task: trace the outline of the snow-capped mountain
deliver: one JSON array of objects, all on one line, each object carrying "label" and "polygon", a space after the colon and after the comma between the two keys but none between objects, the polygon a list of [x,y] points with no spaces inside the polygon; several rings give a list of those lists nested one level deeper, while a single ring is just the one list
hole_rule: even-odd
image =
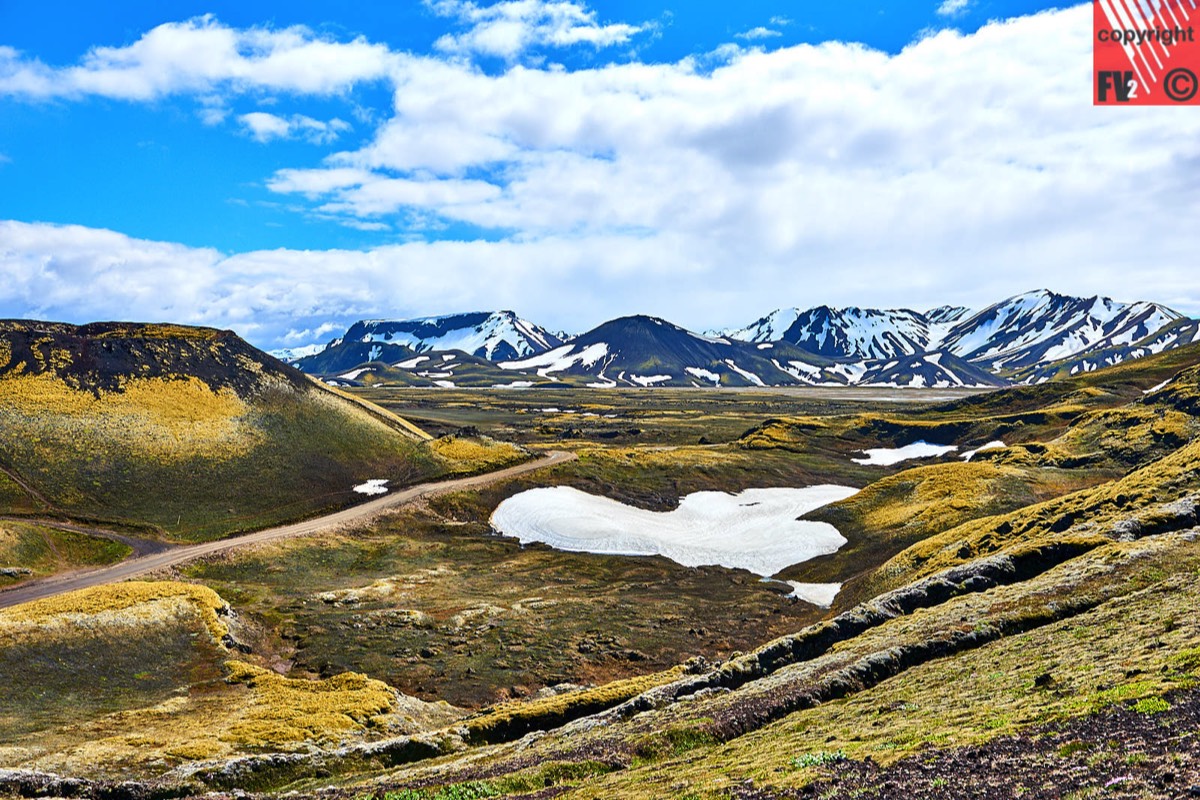
[{"label": "snow-capped mountain", "polygon": [[1103,297],[1075,298],[1042,290],[1011,297],[977,312],[960,306],[941,306],[925,312],[848,308],[780,309],[747,327],[729,332],[729,337],[754,342],[789,342],[815,354],[837,359],[895,359],[932,352],[947,352],[992,375],[1019,382],[1041,381],[1052,375],[1086,371],[1191,342],[1196,337],[1195,326],[1176,325],[1186,317],[1164,306],[1147,302],[1124,303]]},{"label": "snow-capped mountain", "polygon": [[[396,321],[360,321],[327,347],[294,361],[297,367],[311,374],[353,382],[348,376],[370,365],[373,381],[396,381],[405,385],[512,386],[553,382],[600,387],[655,386],[865,385],[939,388],[1037,382],[1084,372],[1200,340],[1200,324],[1160,305],[1146,302],[1124,303],[1101,297],[1077,298],[1042,290],[1019,295],[975,312],[960,306],[942,306],[926,311],[849,308],[778,309],[742,329],[701,335],[654,316],[632,316],[612,320],[569,340],[504,310]],[[434,368],[422,357],[446,356]]]},{"label": "snow-capped mountain", "polygon": [[887,310],[820,306],[806,311],[794,308],[777,310],[744,328],[728,332],[728,337],[749,342],[783,341],[794,344],[810,352],[830,358],[885,359],[926,352],[929,348],[929,323],[923,315],[907,309]]},{"label": "snow-capped mountain", "polygon": [[469,313],[401,320],[367,320],[355,323],[340,340],[335,340],[331,347],[352,343],[402,345],[416,352],[457,350],[486,359],[496,361],[532,356],[558,346],[563,342],[559,336],[518,316],[511,311]]},{"label": "snow-capped mountain", "polygon": [[1114,348],[1128,348],[1182,318],[1181,314],[1163,306],[1150,302],[1121,303],[1105,297],[1078,298],[1041,290],[1019,295],[993,305],[954,325],[944,339],[943,346],[955,354],[999,375]]},{"label": "snow-capped mountain", "polygon": [[832,358],[889,359],[925,352],[928,348],[928,328],[926,320],[916,312],[904,309],[894,310],[863,309],[854,307],[840,309],[822,306],[802,312],[780,338],[811,352]]},{"label": "snow-capped mountain", "polygon": [[318,353],[303,357],[293,362],[293,366],[309,374],[328,376],[336,376],[356,369],[370,363],[381,363],[388,364],[405,361],[415,355],[415,351],[406,345],[402,344],[336,340]]},{"label": "snow-capped mountain", "polygon": [[928,336],[927,349],[934,350],[940,348],[946,337],[956,324],[975,314],[971,309],[961,306],[943,305],[925,312],[924,316],[927,321],[927,328]]},{"label": "snow-capped mountain", "polygon": [[586,377],[588,386],[611,388],[622,386],[738,386],[807,385],[840,386],[866,384],[892,386],[992,386],[1004,383],[947,353],[928,354],[897,360],[875,359],[835,360],[816,354],[788,342],[746,342],[728,337],[699,334],[658,318],[635,315],[607,322],[561,346],[533,358],[499,363],[504,369],[535,374],[539,377]]},{"label": "snow-capped mountain", "polygon": [[503,369],[535,373],[543,377],[583,376],[593,378],[587,385],[597,387],[712,384],[745,385],[766,385],[759,372],[766,366],[777,372],[755,347],[726,338],[697,334],[659,318],[644,316],[630,316],[609,321],[561,346],[530,358],[500,362]]},{"label": "snow-capped mountain", "polygon": [[936,324],[951,323],[956,323],[969,317],[974,313],[971,309],[961,306],[943,305],[924,312],[924,316],[928,323]]},{"label": "snow-capped mountain", "polygon": [[747,342],[769,342],[782,340],[784,332],[790,328],[803,311],[798,308],[782,308],[774,311],[744,328],[706,331],[706,335],[717,337],[721,336]]},{"label": "snow-capped mountain", "polygon": [[1185,318],[1177,320],[1131,345],[1120,345],[1099,349],[1091,349],[1080,355],[1048,363],[1039,363],[1017,371],[1010,376],[1011,380],[1020,383],[1039,383],[1058,377],[1065,377],[1092,371],[1179,347],[1200,340],[1200,321]]},{"label": "snow-capped mountain", "polygon": [[316,354],[324,350],[329,344],[311,344],[298,347],[288,348],[283,348],[267,351],[268,354],[285,363],[293,363],[302,358]]}]

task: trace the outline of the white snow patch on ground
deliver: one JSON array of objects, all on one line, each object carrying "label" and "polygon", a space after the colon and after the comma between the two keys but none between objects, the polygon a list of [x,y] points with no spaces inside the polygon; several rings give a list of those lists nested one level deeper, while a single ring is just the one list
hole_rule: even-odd
[{"label": "white snow patch on ground", "polygon": [[892,465],[906,460],[933,457],[958,450],[957,446],[945,446],[930,444],[924,441],[918,441],[900,448],[882,448],[862,450],[866,458],[860,458],[850,459],[855,463],[866,465]]},{"label": "white snow patch on ground", "polygon": [[447,380],[435,380],[434,382],[435,386],[442,388],[456,388],[455,382]]},{"label": "white snow patch on ground", "polygon": [[514,381],[508,384],[494,384],[490,387],[493,389],[518,388],[531,388],[535,383],[531,381]]},{"label": "white snow patch on ground", "polygon": [[843,585],[839,583],[803,583],[787,581],[789,585],[793,587],[793,591],[790,595],[822,608],[829,608]]},{"label": "white snow patch on ground", "polygon": [[837,551],[847,540],[831,525],[821,522],[801,521],[796,518],[816,508],[852,496],[857,490],[845,486],[823,485],[800,489],[788,488],[750,489],[735,495],[719,492],[699,492],[684,497],[676,510],[664,513],[645,510],[568,487],[537,488],[523,492],[500,503],[490,519],[496,531],[524,542],[540,542],[566,551],[629,555],[662,555],[685,566],[715,565],[746,569],[765,578],[790,565]]},{"label": "white snow patch on ground", "polygon": [[393,367],[404,369],[412,369],[423,362],[430,360],[430,356],[420,356],[394,364]]},{"label": "white snow patch on ground", "polygon": [[355,380],[364,373],[373,371],[373,368],[359,368],[338,376],[340,378],[346,380]]},{"label": "white snow patch on ground", "polygon": [[1146,395],[1152,394],[1161,390],[1167,386],[1171,381],[1172,379],[1168,378],[1168,379],[1150,389],[1144,391],[1143,394]]},{"label": "white snow patch on ground", "polygon": [[361,494],[372,495],[382,495],[389,491],[385,485],[389,481],[386,479],[374,479],[353,487],[353,491]]},{"label": "white snow patch on ground", "polygon": [[998,440],[994,440],[983,445],[976,449],[964,452],[960,457],[966,461],[970,461],[973,456],[979,452],[1008,447],[1003,441]]}]

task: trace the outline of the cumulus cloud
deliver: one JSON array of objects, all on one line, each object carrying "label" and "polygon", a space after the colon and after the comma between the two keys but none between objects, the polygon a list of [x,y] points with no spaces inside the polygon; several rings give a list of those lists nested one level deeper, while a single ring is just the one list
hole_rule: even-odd
[{"label": "cumulus cloud", "polygon": [[465,32],[442,36],[435,45],[440,51],[458,53],[475,53],[512,60],[530,48],[538,46],[563,47],[584,44],[599,48],[626,43],[644,27],[622,23],[599,24],[594,13],[583,4],[563,0],[510,0],[484,6],[465,0],[426,0],[426,5],[439,15],[455,19],[469,28]]},{"label": "cumulus cloud", "polygon": [[943,0],[935,12],[942,16],[957,16],[966,12],[971,4],[973,0]]},{"label": "cumulus cloud", "polygon": [[741,33],[735,34],[735,37],[744,40],[759,40],[782,36],[782,32],[762,26],[758,26]]},{"label": "cumulus cloud", "polygon": [[311,328],[297,329],[290,329],[279,338],[284,345],[301,345],[315,342],[330,338],[335,334],[343,332],[345,328],[337,323],[329,321],[325,321]]},{"label": "cumulus cloud", "polygon": [[725,62],[627,63],[573,70],[517,65],[489,74],[458,58],[395,57],[387,74],[395,86],[390,114],[364,145],[267,175],[267,187],[314,216],[386,234],[420,236],[428,227],[464,224],[490,230],[478,242],[412,241],[357,251],[272,251],[229,255],[128,238],[108,231],[8,223],[0,228],[0,312],[12,315],[169,318],[233,327],[268,346],[292,332],[358,316],[419,315],[465,308],[510,306],[551,327],[577,329],[619,314],[650,311],[698,328],[746,323],[779,305],[820,303],[925,307],[950,302],[975,306],[1036,287],[1171,302],[1187,313],[1200,311],[1193,273],[1194,248],[1178,227],[1179,210],[1200,206],[1200,119],[1161,108],[1120,115],[1091,106],[1088,5],[987,24],[973,35],[943,30],[893,54],[839,42],[761,50],[732,48]]},{"label": "cumulus cloud", "polygon": [[[1195,154],[1200,121],[1158,112],[1116,117],[1091,107],[1086,7],[989,24],[971,36],[944,30],[894,55],[837,42],[739,54],[710,73],[688,60],[672,64],[622,64],[572,71],[515,67],[495,76],[455,63],[413,66],[400,72],[394,115],[363,149],[335,154],[324,167],[280,172],[269,186],[278,193],[307,193],[329,211],[365,216],[425,210],[454,221],[534,236],[638,230],[753,243],[752,261],[787,263],[818,251],[861,270],[849,253],[871,241],[881,256],[907,247],[922,254],[921,273],[932,283],[958,269],[947,256],[950,241],[993,253],[1008,249],[1015,235],[1032,248],[1072,232],[1099,242],[1097,216],[1161,226],[1162,191],[1188,192],[1173,180],[1181,160]],[[1135,208],[1099,201],[1130,190],[1145,201]],[[1044,264],[1073,264],[1075,255],[1047,250],[1038,258]],[[428,184],[435,178],[447,186],[443,193]]]},{"label": "cumulus cloud", "polygon": [[343,120],[337,118],[327,121],[321,121],[304,115],[296,114],[286,117],[263,112],[252,112],[237,117],[247,132],[257,141],[265,143],[277,139],[287,139],[300,138],[315,144],[327,144],[333,142],[343,133],[350,130],[351,126]]},{"label": "cumulus cloud", "polygon": [[0,94],[38,99],[81,97],[91,95],[134,101],[151,100],[174,94],[210,92],[218,88],[236,91],[261,89],[302,94],[328,95],[343,91],[356,83],[386,78],[398,57],[382,44],[373,44],[361,37],[345,43],[322,37],[301,25],[277,30],[262,28],[232,29],[209,15],[181,22],[166,23],[153,28],[131,44],[120,47],[93,47],[76,65],[55,67],[27,57],[10,47],[0,46]]}]

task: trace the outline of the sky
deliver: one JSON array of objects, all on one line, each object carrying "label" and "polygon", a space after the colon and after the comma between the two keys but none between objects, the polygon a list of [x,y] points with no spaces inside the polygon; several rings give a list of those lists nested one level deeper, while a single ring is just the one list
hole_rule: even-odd
[{"label": "sky", "polygon": [[105,319],[168,321],[232,328],[260,347],[297,346],[330,339],[356,320],[506,308],[549,328],[577,333],[618,315],[649,312],[696,330],[743,326],[781,306],[848,305],[926,309],[947,303],[977,308],[1031,289],[1161,302],[1187,314],[1200,314],[1196,251],[1200,243],[1200,117],[1195,108],[1092,107],[1091,7],[1005,0],[650,2],[543,0],[353,3],[294,0],[79,2],[0,0],[0,316],[84,322]]}]

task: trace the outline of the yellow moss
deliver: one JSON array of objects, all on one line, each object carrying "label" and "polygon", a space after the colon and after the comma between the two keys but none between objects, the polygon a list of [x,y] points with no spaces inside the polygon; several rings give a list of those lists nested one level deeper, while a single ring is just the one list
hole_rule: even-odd
[{"label": "yellow moss", "polygon": [[1106,542],[1117,523],[1142,522],[1153,524],[1158,521],[1158,507],[1196,488],[1195,465],[1200,459],[1200,442],[1193,442],[1158,460],[1119,479],[1008,513],[970,521],[911,546],[879,569],[870,580],[871,593],[891,589],[981,556],[1020,547],[1036,547],[1052,543],[1067,543],[1085,546]]},{"label": "yellow moss", "polygon": [[869,528],[879,530],[914,528],[930,531],[941,530],[975,516],[992,502],[999,485],[1004,479],[1019,479],[1020,472],[986,463],[968,462],[943,464],[914,468],[876,482],[839,505],[849,505],[862,510],[864,524]]},{"label": "yellow moss", "polygon": [[219,736],[223,741],[241,746],[269,748],[296,742],[338,738],[379,725],[383,716],[393,711],[396,705],[396,693],[387,684],[358,673],[349,672],[323,680],[315,681],[291,679],[244,662],[230,661],[225,664],[230,673],[228,681],[249,686],[252,698],[241,719]]},{"label": "yellow moss", "polygon": [[523,725],[531,730],[538,729],[538,721],[543,719],[558,724],[564,719],[572,718],[574,710],[590,710],[610,707],[630,699],[651,689],[679,679],[685,674],[685,666],[678,666],[666,671],[614,682],[590,689],[523,702],[502,704],[469,719],[465,723],[472,736],[486,740],[490,732]]},{"label": "yellow moss", "polygon": [[7,367],[11,360],[12,353],[10,344],[6,339],[0,338],[0,369]]},{"label": "yellow moss", "polygon": [[775,419],[769,420],[743,436],[738,442],[739,446],[749,449],[763,449],[786,448],[791,445],[796,445],[805,442],[804,433],[828,429],[829,424],[827,419],[816,417],[802,416]]},{"label": "yellow moss", "polygon": [[464,438],[451,435],[430,441],[428,446],[437,456],[449,463],[449,467],[452,472],[477,472],[501,467],[521,460],[526,453],[512,444],[496,442],[486,438]]},{"label": "yellow moss", "polygon": [[381,407],[362,398],[339,389],[309,376],[311,382],[326,393],[350,402],[377,419],[384,421],[421,441],[428,441],[435,438],[411,422]]},{"label": "yellow moss", "polygon": [[55,427],[61,435],[82,441],[101,438],[159,458],[172,460],[194,456],[229,457],[249,452],[257,438],[244,419],[250,408],[230,388],[215,392],[198,378],[134,378],[125,382],[121,391],[104,391],[98,395],[75,389],[53,375],[46,373],[35,375],[10,375],[0,379],[0,397],[4,398],[5,409],[0,418],[11,431],[29,428],[34,436]]},{"label": "yellow moss", "polygon": [[623,466],[635,465],[640,468],[680,468],[714,466],[744,459],[748,456],[726,450],[697,446],[681,446],[677,447],[626,447],[598,448],[586,447],[579,451],[580,460],[607,461]]},{"label": "yellow moss", "polygon": [[113,621],[114,616],[124,614],[123,621],[136,622],[155,619],[152,606],[163,605],[169,608],[181,601],[187,604],[196,612],[215,641],[219,641],[229,632],[216,613],[227,605],[214,591],[204,586],[171,581],[133,581],[81,590],[0,610],[0,640],[47,629],[56,624],[91,626],[95,617],[105,616],[107,621]]},{"label": "yellow moss", "polygon": [[1197,430],[1197,424],[1192,416],[1175,410],[1142,405],[1132,405],[1119,408],[1096,411],[1083,416],[1062,436],[1052,443],[1057,448],[1078,456],[1099,452],[1127,461],[1140,461],[1155,448],[1174,449],[1192,438]]},{"label": "yellow moss", "polygon": [[187,339],[205,341],[214,340],[220,333],[217,329],[185,326],[166,323],[152,323],[150,324],[138,324],[120,325],[108,331],[92,334],[94,338],[126,338],[130,337],[152,339]]}]

